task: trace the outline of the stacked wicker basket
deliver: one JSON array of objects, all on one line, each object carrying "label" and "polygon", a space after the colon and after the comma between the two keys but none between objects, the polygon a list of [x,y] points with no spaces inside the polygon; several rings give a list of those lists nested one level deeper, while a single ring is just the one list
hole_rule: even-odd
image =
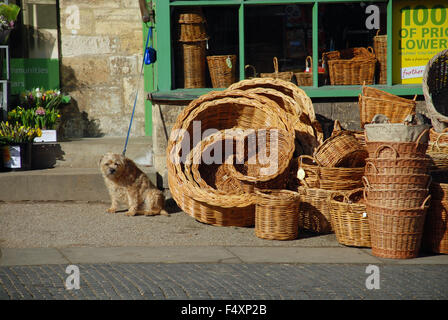
[{"label": "stacked wicker basket", "polygon": [[[332,136],[325,140],[315,151],[313,157],[305,155],[299,156],[297,163],[297,176],[299,180],[299,184],[298,190],[301,195],[301,199],[299,219],[299,227],[303,229],[319,233],[330,233],[334,231],[339,240],[339,233],[332,221],[332,209],[341,212],[336,208],[338,204],[333,207],[329,201],[330,197],[335,193],[344,195],[347,192],[351,192],[362,186],[362,178],[367,151],[361,146],[352,132],[348,131],[337,131],[332,134]],[[347,198],[343,196],[342,200],[337,197],[336,201],[340,200],[344,202]],[[342,235],[340,240],[341,244],[345,242]],[[337,229],[340,224],[336,224]]]},{"label": "stacked wicker basket", "polygon": [[428,133],[426,128],[415,141],[401,141],[397,142],[385,141],[370,141],[366,138],[366,146],[369,153],[364,179],[365,185],[366,209],[370,227],[372,247],[372,253],[377,257],[403,259],[417,257],[421,246],[425,217],[428,209],[430,196],[428,189],[431,177],[428,173],[429,160],[426,156]]},{"label": "stacked wicker basket", "polygon": [[179,67],[183,70],[184,82],[184,88],[202,88],[206,86],[206,81],[205,74],[206,67],[205,63],[206,59],[206,42],[208,38],[205,28],[206,21],[201,8],[189,7],[181,10],[178,16],[178,23],[177,27],[179,46],[181,56],[179,58]]},{"label": "stacked wicker basket", "polygon": [[[191,102],[179,115],[172,130],[167,149],[168,182],[173,197],[181,209],[201,222],[221,226],[254,226],[257,238],[287,240],[297,238],[299,194],[293,191],[285,190],[296,142],[306,143],[314,138],[313,144],[318,146],[321,141],[317,133],[322,131],[315,121],[314,109],[308,96],[300,89],[291,83],[279,79],[265,78],[256,78],[249,80],[244,80],[234,84],[224,91],[208,93]],[[264,156],[275,160],[266,163]]]}]

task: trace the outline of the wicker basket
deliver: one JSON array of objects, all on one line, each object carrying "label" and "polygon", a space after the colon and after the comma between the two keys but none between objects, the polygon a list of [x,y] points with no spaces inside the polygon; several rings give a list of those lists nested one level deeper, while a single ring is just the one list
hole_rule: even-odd
[{"label": "wicker basket", "polygon": [[244,154],[236,154],[227,169],[230,177],[239,181],[243,190],[248,193],[252,193],[257,189],[285,189],[288,180],[290,164],[294,150],[294,139],[292,135],[285,131],[281,130],[276,130],[272,129],[260,129],[246,135],[242,138],[239,138],[240,142],[244,148]]},{"label": "wicker basket", "polygon": [[260,73],[260,77],[265,78],[270,78],[279,79],[287,81],[291,81],[293,76],[293,72],[287,71],[283,72],[279,72],[278,67],[278,61],[277,57],[274,57],[273,60],[274,69],[274,73]]},{"label": "wicker basket", "polygon": [[377,59],[377,71],[376,75],[378,84],[387,84],[387,35],[378,35],[380,30],[378,30],[376,35],[373,40],[374,44],[374,49],[375,55]]},{"label": "wicker basket", "polygon": [[408,102],[404,102],[397,100],[396,101],[377,98],[367,96],[359,95],[359,106],[361,123],[361,127],[364,128],[364,125],[370,123],[376,114],[381,114],[386,115],[391,123],[403,123],[407,116],[410,115],[415,114],[416,110],[416,95],[413,100],[409,100]]},{"label": "wicker basket", "polygon": [[448,153],[442,152],[433,152],[427,151],[427,155],[430,160],[429,169],[431,171],[439,171],[448,170]]},{"label": "wicker basket", "polygon": [[364,167],[353,168],[331,167],[322,167],[316,164],[313,157],[307,155],[303,155],[298,157],[298,169],[303,169],[305,173],[305,177],[300,181],[306,188],[317,188],[329,190],[351,190],[362,187],[362,177],[364,173]]},{"label": "wicker basket", "polygon": [[426,104],[426,113],[431,120],[433,126],[436,132],[441,132],[448,127],[448,111],[447,107],[448,95],[448,49],[445,49],[433,56],[427,63],[423,74],[422,85],[423,92]]},{"label": "wicker basket", "polygon": [[209,38],[206,32],[205,25],[204,23],[179,23],[177,26],[178,40],[181,42],[187,42],[204,41],[209,39]]},{"label": "wicker basket", "polygon": [[405,259],[413,258],[417,257],[421,246],[425,218],[428,207],[427,203],[431,196],[429,196],[423,201],[421,206],[414,208],[388,208],[375,205],[368,202],[366,204],[366,209],[368,217],[371,235],[372,254],[378,257],[384,258]]},{"label": "wicker basket", "polygon": [[258,238],[274,240],[292,240],[297,238],[298,234],[298,210],[300,203],[300,195],[295,192],[287,190],[264,190],[262,191],[256,191],[257,201],[255,215],[255,234]]},{"label": "wicker basket", "polygon": [[333,229],[331,223],[331,215],[329,205],[329,197],[335,191],[315,188],[307,188],[299,185],[298,192],[300,194],[299,221],[299,228],[321,234],[333,233]]},{"label": "wicker basket", "polygon": [[448,145],[448,128],[445,129],[441,132],[440,133],[435,131],[434,128],[431,127],[430,129],[429,136],[430,143],[432,143],[436,145]]},{"label": "wicker basket", "polygon": [[369,188],[373,189],[392,190],[415,189],[421,189],[428,188],[431,181],[431,176],[427,174],[402,175],[382,174],[366,174],[363,178],[365,185]]},{"label": "wicker basket", "polygon": [[426,157],[424,158],[409,158],[387,159],[366,159],[365,173],[367,174],[400,175],[428,174],[430,159]]},{"label": "wicker basket", "polygon": [[430,252],[448,254],[448,202],[444,201],[436,200],[432,199],[431,204],[426,217],[423,235],[423,247]]},{"label": "wicker basket", "polygon": [[362,198],[363,188],[359,188],[346,193],[340,193],[336,192],[331,195],[329,202],[332,228],[333,228],[337,239],[339,243],[349,246],[364,247],[371,247],[370,230],[367,216],[366,215],[366,207]]},{"label": "wicker basket", "polygon": [[429,188],[423,189],[403,189],[399,190],[387,189],[373,189],[366,186],[364,189],[364,199],[370,203],[375,205],[379,205],[390,208],[412,208],[420,206],[423,200],[428,196],[429,192]]},{"label": "wicker basket", "polygon": [[370,159],[381,159],[414,158],[425,158],[428,147],[428,143],[421,143],[420,141],[427,131],[428,130],[424,130],[420,135],[415,142],[388,142],[370,141],[366,139],[366,148],[368,152]]},{"label": "wicker basket", "polygon": [[356,167],[363,166],[368,155],[367,151],[360,144],[352,132],[348,131],[338,131],[322,143],[314,152],[314,160],[320,165],[326,167]]},{"label": "wicker basket", "polygon": [[331,85],[360,85],[364,83],[369,84],[373,84],[374,82],[376,59],[373,53],[373,48],[369,47],[368,49],[364,48],[353,48],[337,51],[327,52],[323,54],[323,60],[328,72]]},{"label": "wicker basket", "polygon": [[191,23],[206,23],[206,20],[201,7],[185,7],[181,9],[179,9],[178,18],[178,23],[188,24]]},{"label": "wicker basket", "polygon": [[205,62],[206,50],[206,46],[205,41],[197,41],[193,42],[183,42],[181,43],[183,58],[184,87],[185,88],[204,88],[206,85],[206,67]]},{"label": "wicker basket", "polygon": [[[313,69],[312,57],[308,56],[305,61],[306,65],[306,71],[304,72],[295,72],[294,74],[296,78],[297,84],[299,86],[313,86],[313,76],[312,67]],[[318,72],[318,86],[323,85],[325,77],[325,72]]]},{"label": "wicker basket", "polygon": [[236,55],[219,55],[217,56],[208,56],[207,61],[211,79],[213,88],[226,88],[236,81],[236,72],[237,68],[236,61]]}]

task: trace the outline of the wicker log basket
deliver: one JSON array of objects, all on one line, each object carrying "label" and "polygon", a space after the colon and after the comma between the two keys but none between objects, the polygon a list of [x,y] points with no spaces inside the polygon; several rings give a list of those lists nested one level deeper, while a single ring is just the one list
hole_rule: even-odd
[{"label": "wicker log basket", "polygon": [[255,193],[257,197],[257,201],[255,215],[255,232],[256,236],[263,239],[280,240],[292,240],[297,238],[298,234],[298,210],[300,203],[300,195],[296,192],[288,190],[257,190]]},{"label": "wicker log basket", "polygon": [[363,86],[362,95],[359,95],[359,106],[361,123],[361,127],[364,128],[364,125],[370,123],[376,114],[382,114],[388,117],[390,123],[403,123],[407,116],[415,114],[416,110],[416,99],[417,95],[415,95],[413,100],[411,100],[396,96],[371,87]]},{"label": "wicker log basket", "polygon": [[373,84],[374,82],[376,59],[372,47],[367,48],[352,48],[336,51],[327,52],[323,54],[323,60],[328,72],[331,85],[360,85],[364,83],[369,84]]},{"label": "wicker log basket", "polygon": [[423,92],[426,104],[426,109],[429,117],[436,132],[441,132],[448,127],[448,49],[445,49],[434,56],[429,60],[424,70],[422,84]]},{"label": "wicker log basket", "polygon": [[363,197],[362,198],[364,188],[358,188],[347,193],[335,192],[330,195],[329,203],[332,228],[333,228],[337,239],[339,243],[349,246],[364,247],[371,247],[370,229],[366,212],[366,208]]},{"label": "wicker log basket", "polygon": [[279,79],[287,81],[291,81],[293,76],[293,72],[289,71],[279,72],[278,64],[278,60],[277,57],[274,57],[273,60],[274,69],[274,73],[260,73],[260,77],[265,78],[270,78]]}]

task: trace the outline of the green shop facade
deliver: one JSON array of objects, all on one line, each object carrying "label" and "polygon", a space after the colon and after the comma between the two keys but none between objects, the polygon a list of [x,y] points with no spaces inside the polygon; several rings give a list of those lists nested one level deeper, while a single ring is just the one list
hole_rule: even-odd
[{"label": "green shop facade", "polygon": [[[149,26],[153,27],[153,37],[150,43],[157,51],[157,62],[144,67],[145,115],[145,134],[153,137],[153,145],[164,146],[167,134],[178,113],[188,102],[209,91],[223,89],[212,87],[209,75],[205,86],[200,88],[185,88],[180,80],[183,75],[179,67],[179,42],[177,36],[178,12],[185,7],[202,7],[206,19],[207,45],[206,55],[237,55],[237,81],[251,77],[253,73],[274,72],[273,58],[278,57],[279,71],[304,71],[306,57],[311,56],[314,66],[322,66],[322,53],[352,47],[372,47],[374,38],[378,31],[380,35],[387,35],[387,75],[385,84],[373,84],[378,88],[402,96],[413,96],[417,94],[422,101],[421,73],[428,60],[439,51],[448,48],[448,3],[443,0],[376,0],[372,1],[344,0],[147,0],[147,8],[154,8],[154,21],[142,24],[143,31],[142,46],[146,42]],[[15,54],[10,63],[10,92],[14,95],[25,89],[30,89],[39,84],[49,87],[59,87],[60,75],[58,45],[52,51],[36,50],[31,38],[24,35],[19,43],[12,41],[12,50]],[[317,113],[325,113],[326,109],[333,107],[346,113],[347,118],[357,113],[357,97],[361,91],[361,85],[334,86],[318,81],[318,67],[313,67],[313,85],[301,87],[314,101]],[[57,0],[30,0],[23,8],[23,25],[37,24],[41,28],[57,34],[58,24]],[[44,17],[33,12],[34,2],[47,5]],[[327,113],[328,118],[338,114],[333,111]],[[25,33],[30,30],[18,30]]]},{"label": "green shop facade", "polygon": [[[422,74],[426,64],[432,56],[448,47],[448,3],[443,0],[377,0],[373,1],[345,0],[156,0],[151,2],[155,11],[155,23],[144,25],[145,37],[149,25],[154,27],[153,44],[157,51],[157,62],[145,68],[146,113],[147,135],[152,133],[156,168],[163,170],[166,142],[170,127],[174,122],[178,113],[192,100],[205,93],[223,88],[213,88],[208,73],[205,87],[198,88],[185,88],[182,81],[183,74],[179,64],[180,51],[178,29],[179,12],[188,7],[201,7],[206,21],[205,27],[207,36],[206,55],[237,55],[236,81],[249,78],[255,74],[274,72],[273,57],[278,58],[279,72],[286,71],[300,72],[305,70],[307,56],[312,57],[313,65],[322,67],[322,56],[324,52],[356,47],[373,47],[373,40],[376,35],[387,35],[387,59],[386,80],[381,84],[376,80],[372,86],[396,95],[413,97],[418,94],[418,108],[423,112]],[[340,119],[344,126],[351,129],[359,128],[358,96],[361,92],[361,85],[332,85],[318,80],[319,67],[312,67],[313,81],[311,86],[300,86],[311,98],[317,113],[331,120]]]}]

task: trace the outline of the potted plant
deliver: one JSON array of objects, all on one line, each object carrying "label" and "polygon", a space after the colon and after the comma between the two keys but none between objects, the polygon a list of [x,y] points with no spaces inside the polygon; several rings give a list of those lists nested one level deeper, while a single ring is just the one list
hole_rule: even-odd
[{"label": "potted plant", "polygon": [[8,42],[10,33],[12,29],[14,29],[16,20],[20,11],[20,7],[14,4],[10,4],[0,3],[0,44],[5,44]]},{"label": "potted plant", "polygon": [[35,89],[21,93],[20,100],[23,107],[18,107],[8,113],[8,119],[14,122],[18,122],[26,126],[41,129],[43,135],[35,138],[34,142],[57,142],[57,131],[56,131],[60,114],[58,108],[62,105],[70,102],[70,96],[62,94],[59,90],[46,90],[43,88],[35,88]]},{"label": "potted plant", "polygon": [[14,124],[7,122],[0,122],[0,139],[3,143],[2,149],[3,151],[3,168],[10,170],[31,170],[31,159],[32,145],[34,138],[41,135],[41,130],[37,128],[26,127],[17,123]]}]

